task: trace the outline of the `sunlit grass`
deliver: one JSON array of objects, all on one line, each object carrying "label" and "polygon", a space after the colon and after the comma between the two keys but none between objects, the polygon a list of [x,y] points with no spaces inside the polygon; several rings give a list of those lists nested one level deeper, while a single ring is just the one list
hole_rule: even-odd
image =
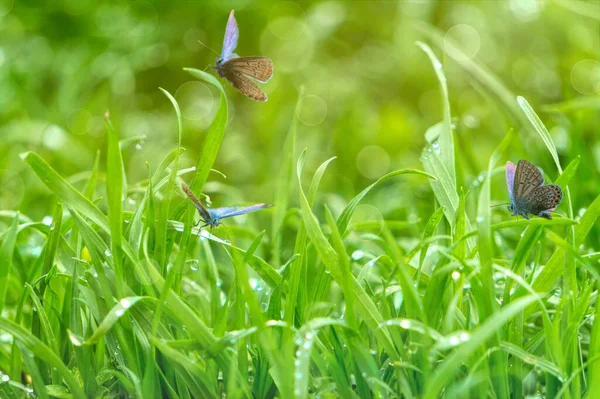
[{"label": "sunlit grass", "polygon": [[[457,138],[442,36],[432,26],[417,27],[437,49],[417,41],[418,55],[428,60],[439,98],[441,121],[420,134],[424,137],[420,168],[399,168],[356,188],[350,199],[324,195],[323,184],[344,154],[328,154],[329,148],[302,147],[298,131],[298,115],[305,88],[299,90],[296,107],[283,107],[271,129],[283,119],[281,146],[271,154],[276,171],[263,200],[276,206],[208,231],[196,227],[197,211],[179,190],[183,181],[198,195],[225,176],[212,169],[223,152],[231,109],[226,90],[215,76],[189,67],[184,72],[214,88],[219,103],[207,130],[191,138],[176,97],[161,87],[162,99],[172,107],[172,143],[163,159],[137,166],[146,172],[144,180],[132,181],[126,163],[129,139],[106,116],[106,144],[78,180],[64,175],[38,151],[26,151],[19,156],[52,195],[52,217],[41,222],[14,211],[0,211],[4,226],[0,240],[0,398],[105,398],[109,397],[234,398],[509,398],[514,397],[593,398],[600,394],[600,328],[597,315],[598,245],[594,242],[600,210],[600,195],[577,211],[570,188],[582,183],[586,166],[579,155],[565,160],[536,110],[525,97],[515,95],[502,80],[481,63],[467,58],[456,63],[514,124],[486,150]],[[494,185],[504,184],[502,164],[508,159],[515,161],[513,144],[526,135],[555,166],[544,174],[562,187],[565,197],[553,219],[507,220],[504,208],[492,208]],[[381,192],[392,209],[424,197],[427,203],[411,214],[400,212],[381,221],[356,218],[359,206]],[[573,100],[543,108],[554,112],[596,109],[595,96],[585,101]],[[465,171],[464,148],[486,161],[473,177]],[[191,167],[186,167],[184,142],[201,142]],[[325,155],[314,165],[309,165],[312,154]],[[421,187],[426,194],[411,194],[408,187]]]}]

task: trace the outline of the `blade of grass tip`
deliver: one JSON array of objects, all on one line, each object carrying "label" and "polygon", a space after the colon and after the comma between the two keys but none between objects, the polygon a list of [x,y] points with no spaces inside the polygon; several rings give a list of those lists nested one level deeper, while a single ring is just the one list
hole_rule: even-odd
[{"label": "blade of grass tip", "polygon": [[319,222],[313,213],[302,188],[302,181],[301,177],[306,155],[306,148],[300,156],[297,163],[297,181],[299,188],[300,202],[301,206],[302,218],[309,237],[313,243],[319,255],[328,269],[332,274],[336,280],[340,280],[340,273],[337,262],[338,262],[336,251],[331,246],[322,232],[319,226]]},{"label": "blade of grass tip", "polygon": [[38,317],[39,317],[43,333],[50,348],[58,355],[60,355],[59,350],[59,344],[52,328],[45,310],[39,298],[35,292],[33,288],[29,283],[25,283],[25,288],[28,292],[31,299],[34,307],[37,311]]},{"label": "blade of grass tip", "polygon": [[54,352],[45,344],[22,327],[5,318],[0,318],[0,328],[10,334],[39,359],[41,359],[52,367],[56,368],[58,372],[62,377],[74,398],[86,399],[86,396],[76,377]]},{"label": "blade of grass tip", "polygon": [[0,268],[0,314],[2,314],[5,304],[10,271],[13,263],[13,254],[15,247],[16,239],[18,231],[18,227],[19,217],[17,213],[9,230],[4,235],[4,239],[0,248],[0,265],[3,265]]},{"label": "blade of grass tip", "polygon": [[401,169],[389,173],[383,176],[362,191],[351,200],[341,213],[337,220],[338,229],[341,235],[344,236],[351,218],[356,208],[367,194],[373,189],[390,178],[400,175],[407,174],[412,174],[424,176],[430,179],[436,180],[436,177],[428,173],[414,169]]},{"label": "blade of grass tip", "polygon": [[138,297],[126,297],[122,299],[111,309],[91,336],[87,340],[83,341],[78,337],[74,336],[72,333],[70,334],[72,343],[77,346],[96,344],[100,339],[104,337],[117,322],[121,318],[129,311],[129,309],[142,300],[149,302],[155,302],[156,298],[136,296]]},{"label": "blade of grass tip", "polygon": [[422,42],[417,41],[416,45],[426,53],[432,63],[437,78],[440,84],[440,92],[443,114],[442,128],[438,139],[440,152],[440,157],[449,174],[455,187],[456,185],[455,154],[451,122],[451,114],[447,83],[442,64],[435,55],[429,46]]},{"label": "blade of grass tip", "polygon": [[420,251],[419,266],[416,275],[415,279],[416,283],[416,287],[419,287],[420,281],[421,272],[426,255],[429,247],[429,243],[427,240],[432,237],[444,215],[444,207],[442,206],[437,209],[432,215],[429,219],[425,227],[422,240],[424,243]]},{"label": "blade of grass tip", "polygon": [[[59,242],[61,238],[61,229],[63,210],[62,204],[60,201],[56,204],[50,228],[50,233],[47,239],[44,251],[44,259],[41,272],[42,276],[47,274],[54,264],[55,254],[56,256]],[[46,279],[43,279],[40,283],[39,288],[40,296],[43,298],[46,286]],[[33,276],[37,276],[37,272],[36,274]]]},{"label": "blade of grass tip", "polygon": [[[163,275],[167,275],[167,265],[169,261],[169,253],[170,251],[168,247],[170,244],[167,240],[167,227],[171,202],[173,193],[176,189],[175,183],[177,178],[177,174],[179,170],[179,155],[176,153],[173,167],[169,176],[167,186],[163,198],[159,203],[158,219],[155,224],[156,227],[154,231],[155,236],[154,251],[154,255],[160,266]],[[185,253],[191,230],[187,225],[184,233],[181,237],[180,246],[180,250]],[[180,118],[180,112],[176,101],[172,96],[168,95],[167,96],[174,106],[178,119]],[[169,289],[173,283],[177,291],[180,281],[175,280],[168,283]],[[184,258],[178,256],[179,263],[173,266],[182,266]],[[162,311],[159,304],[158,315]],[[180,130],[179,135],[182,135]],[[169,93],[162,91],[166,94]]]},{"label": "blade of grass tip", "polygon": [[[300,156],[297,163],[297,178],[301,208],[302,217],[308,236],[313,244],[326,269],[330,272],[332,277],[341,285],[343,284],[341,273],[338,263],[337,253],[329,243],[320,228],[319,223],[316,217],[312,212],[309,204],[302,188],[301,177],[306,154],[305,149]],[[358,281],[352,276],[354,288],[356,294],[357,310],[372,329],[376,329],[383,322],[383,318],[379,312],[377,307]],[[380,339],[388,352],[389,356],[395,359],[397,355],[389,336],[385,331],[378,330],[378,339]]]},{"label": "blade of grass tip", "polygon": [[45,185],[67,205],[75,209],[98,225],[104,232],[110,233],[110,229],[108,221],[105,215],[87,198],[74,188],[37,154],[32,152],[21,154],[21,158],[25,161]]},{"label": "blade of grass tip", "polygon": [[452,57],[457,63],[478,81],[485,88],[496,95],[509,112],[513,119],[530,132],[532,132],[531,127],[516,103],[514,94],[487,68],[470,57],[465,56],[460,47],[439,30],[429,24],[421,23],[415,23],[415,28],[429,37],[436,46],[448,54],[449,50],[456,54],[461,54],[461,57]]},{"label": "blade of grass tip", "polygon": [[[485,320],[496,312],[497,304],[494,293],[493,270],[493,250],[491,226],[490,190],[492,171],[511,142],[514,134],[511,128],[491,156],[488,165],[488,170],[479,196],[477,216],[479,243],[479,254],[481,267],[480,276],[482,287],[475,285],[473,289],[479,309],[481,319]],[[490,356],[490,372],[495,391],[499,398],[510,396],[506,363],[506,354],[495,351]],[[494,343],[499,342],[500,336],[495,336]]]},{"label": "blade of grass tip", "polygon": [[287,211],[293,185],[294,165],[296,142],[296,136],[298,121],[298,113],[301,100],[304,95],[304,86],[301,86],[289,129],[282,151],[283,155],[280,166],[274,203],[278,204],[273,213],[272,226],[272,235],[271,239],[272,245],[272,257],[274,267],[279,267],[281,263],[281,252],[282,232],[280,232]]},{"label": "blade of grass tip", "polygon": [[196,193],[200,193],[207,179],[209,173],[213,165],[221,145],[225,132],[228,115],[228,101],[224,89],[218,79],[207,73],[196,69],[184,68],[184,70],[196,78],[201,80],[217,88],[220,93],[220,100],[218,109],[212,122],[207,132],[196,167],[196,173],[194,179],[189,186],[192,191]]},{"label": "blade of grass tip", "polygon": [[[517,101],[521,108],[536,131],[541,138],[553,158],[560,175],[563,172],[555,145],[550,134],[541,120],[524,97],[518,96]],[[576,270],[572,266],[574,263],[570,253],[565,253],[563,288],[563,292],[568,295],[572,292],[577,292]],[[569,187],[565,185],[563,190],[565,194],[565,201],[569,218],[573,219],[573,211]],[[575,229],[572,225],[568,230],[569,231],[568,238],[569,244],[574,245],[575,241]],[[567,321],[568,317],[565,317],[565,323],[564,328],[567,328]]]},{"label": "blade of grass tip", "polygon": [[[305,286],[306,288],[306,281],[301,279],[304,274],[304,259],[306,255],[307,233],[304,224],[300,224],[296,237],[294,249],[294,253],[301,256],[300,262],[295,263],[291,269],[285,306],[284,320],[291,325],[294,325],[294,318],[298,311],[304,311],[303,301],[306,297]],[[309,188],[308,199],[308,205],[311,209],[323,176],[329,164],[336,158],[332,157],[321,164],[314,175]],[[302,158],[302,166],[303,168],[306,149],[298,159]],[[284,332],[284,338],[290,338],[289,332]]]},{"label": "blade of grass tip", "polygon": [[558,156],[557,151],[550,134],[538,116],[530,105],[525,98],[521,96],[517,96],[517,101],[519,105],[525,114],[527,118],[533,126],[535,130],[543,141],[550,153],[553,158],[559,172],[559,174],[562,173],[562,170]]},{"label": "blade of grass tip", "polygon": [[500,328],[513,317],[520,312],[527,306],[537,300],[535,296],[526,296],[513,302],[492,315],[483,323],[470,333],[468,339],[444,360],[427,382],[423,398],[432,399],[437,398],[443,390],[450,382],[463,363],[474,353],[479,346],[483,344],[494,335],[497,334]]},{"label": "blade of grass tip", "polygon": [[178,104],[174,97],[166,90],[160,87],[159,86],[159,90],[161,90],[166,97],[170,100],[175,110],[177,116],[178,126],[178,150],[181,146],[182,142],[183,129],[182,116],[179,105]]}]

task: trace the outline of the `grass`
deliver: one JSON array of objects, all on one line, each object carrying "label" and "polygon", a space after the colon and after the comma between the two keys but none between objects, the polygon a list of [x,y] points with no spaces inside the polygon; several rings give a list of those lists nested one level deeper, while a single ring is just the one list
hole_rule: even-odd
[{"label": "grass", "polygon": [[[8,221],[0,240],[0,329],[4,333],[0,353],[0,398],[107,398],[112,397],[171,398],[332,398],[508,398],[512,397],[593,398],[600,395],[600,316],[597,305],[598,247],[588,247],[600,213],[600,195],[576,215],[569,185],[578,181],[583,164],[578,156],[563,166],[553,139],[535,110],[524,97],[514,95],[490,70],[472,60],[458,63],[515,123],[487,156],[489,165],[469,185],[462,166],[463,145],[456,136],[444,64],[427,44],[418,41],[417,47],[428,57],[439,86],[442,119],[425,133],[426,145],[421,154],[422,170],[404,168],[382,175],[339,208],[319,199],[321,186],[336,158],[324,159],[312,174],[307,171],[307,158],[312,149],[298,149],[297,118],[303,88],[276,162],[274,208],[209,231],[195,228],[196,210],[179,190],[183,180],[198,194],[210,183],[228,126],[229,105],[226,91],[216,77],[196,69],[184,69],[189,75],[214,87],[219,98],[217,111],[205,132],[195,168],[182,168],[185,136],[182,113],[175,96],[160,88],[173,108],[177,143],[145,180],[129,181],[123,155],[126,142],[106,114],[106,158],[97,155],[80,190],[34,151],[20,156],[56,199],[51,224],[33,221],[19,212],[3,211],[1,217]],[[547,150],[557,169],[546,176],[564,189],[562,213],[551,220],[542,219],[499,221],[492,207],[492,186],[503,179],[503,162],[512,157],[511,146],[520,135],[528,135]],[[427,193],[433,206],[416,221],[407,218],[387,219],[380,223],[354,221],[355,212],[369,196],[410,179],[432,189]],[[441,49],[444,36],[427,25],[417,27]],[[41,251],[36,257],[21,246],[25,236],[37,241]],[[556,110],[582,107],[576,100],[546,108]],[[135,205],[124,200],[137,192]],[[585,107],[598,107],[592,100]]]}]

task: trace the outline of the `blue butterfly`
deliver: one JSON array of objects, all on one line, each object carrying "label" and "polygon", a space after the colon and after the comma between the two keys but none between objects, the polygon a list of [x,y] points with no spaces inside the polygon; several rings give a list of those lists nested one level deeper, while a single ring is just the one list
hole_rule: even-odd
[{"label": "blue butterfly", "polygon": [[236,20],[234,16],[234,9],[230,14],[226,28],[221,55],[216,60],[216,64],[214,67],[220,77],[225,78],[238,90],[252,100],[263,102],[267,101],[267,96],[250,78],[254,79],[262,83],[266,83],[272,76],[273,72],[273,65],[270,58],[258,56],[244,57],[240,57],[233,52],[236,48],[239,36],[239,32]]},{"label": "blue butterfly", "polygon": [[208,226],[212,229],[220,225],[221,223],[221,219],[232,217],[248,213],[257,211],[261,209],[272,207],[274,205],[262,204],[257,204],[247,207],[238,207],[206,208],[199,200],[191,190],[185,183],[182,183],[182,189],[192,201],[197,209],[203,222],[205,223],[201,228]]},{"label": "blue butterfly", "polygon": [[506,163],[506,179],[511,202],[507,209],[512,212],[514,217],[520,215],[529,220],[528,214],[532,214],[547,219],[551,219],[551,214],[560,203],[563,195],[560,186],[554,184],[544,185],[544,179],[542,174],[536,166],[525,160],[520,160],[516,166],[510,161]]}]

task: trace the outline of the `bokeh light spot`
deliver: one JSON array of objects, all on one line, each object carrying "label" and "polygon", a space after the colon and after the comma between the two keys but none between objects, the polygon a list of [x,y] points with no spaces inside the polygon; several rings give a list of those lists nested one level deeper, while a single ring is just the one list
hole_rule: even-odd
[{"label": "bokeh light spot", "polygon": [[24,182],[18,173],[8,169],[0,170],[0,187],[3,187],[0,191],[0,209],[12,209],[18,206],[23,199],[25,188]]},{"label": "bokeh light spot", "polygon": [[358,171],[364,176],[370,179],[376,179],[380,177],[388,171],[390,163],[390,158],[387,152],[379,146],[375,145],[371,145],[363,148],[357,155],[356,163]]},{"label": "bokeh light spot", "polygon": [[328,109],[325,101],[320,97],[316,95],[308,95],[303,97],[300,103],[298,113],[298,117],[300,121],[304,124],[308,126],[315,126],[323,122],[326,118]]},{"label": "bokeh light spot", "polygon": [[470,25],[464,24],[458,24],[448,29],[444,39],[444,48],[448,55],[459,61],[464,61],[472,58],[479,52],[481,45],[481,39],[477,30]]},{"label": "bokeh light spot", "polygon": [[43,134],[43,142],[46,147],[53,150],[58,150],[63,148],[66,143],[67,139],[67,134],[63,129],[56,125],[50,125],[45,130]]},{"label": "bokeh light spot", "polygon": [[175,96],[181,108],[183,117],[190,120],[201,120],[210,114],[213,106],[213,96],[211,91],[204,83],[196,81],[189,81],[180,86],[176,92]]},{"label": "bokeh light spot", "polygon": [[269,14],[269,19],[268,26],[273,35],[280,39],[287,40],[291,40],[296,39],[307,29],[306,24],[306,18],[304,10],[296,3],[285,1],[277,4],[272,8]]},{"label": "bokeh light spot", "polygon": [[67,126],[70,131],[75,134],[79,135],[83,135],[89,132],[91,125],[92,116],[88,110],[81,108],[79,108],[74,110],[68,115],[67,120]]},{"label": "bokeh light spot", "polygon": [[271,55],[274,63],[278,70],[289,73],[305,68],[311,62],[314,52],[314,40],[312,36],[307,35],[301,40],[289,41],[285,42]]},{"label": "bokeh light spot", "polygon": [[148,48],[146,58],[147,65],[151,68],[155,68],[160,66],[166,63],[169,58],[170,54],[169,49],[167,45],[163,43],[159,43]]},{"label": "bokeh light spot", "polygon": [[363,228],[360,229],[359,233],[366,232],[374,234],[379,235],[383,229],[384,224],[384,220],[383,216],[379,210],[375,207],[371,205],[366,204],[362,204],[357,206],[355,210],[351,219],[351,225],[363,225]]},{"label": "bokeh light spot", "polygon": [[592,59],[585,59],[578,62],[572,67],[570,75],[570,80],[573,87],[576,90],[580,93],[586,95],[590,95],[600,93],[600,62]]},{"label": "bokeh light spot", "polygon": [[122,65],[120,69],[117,69],[111,78],[111,88],[113,92],[118,95],[128,95],[134,92],[135,88],[135,77],[132,70],[123,65]]}]

